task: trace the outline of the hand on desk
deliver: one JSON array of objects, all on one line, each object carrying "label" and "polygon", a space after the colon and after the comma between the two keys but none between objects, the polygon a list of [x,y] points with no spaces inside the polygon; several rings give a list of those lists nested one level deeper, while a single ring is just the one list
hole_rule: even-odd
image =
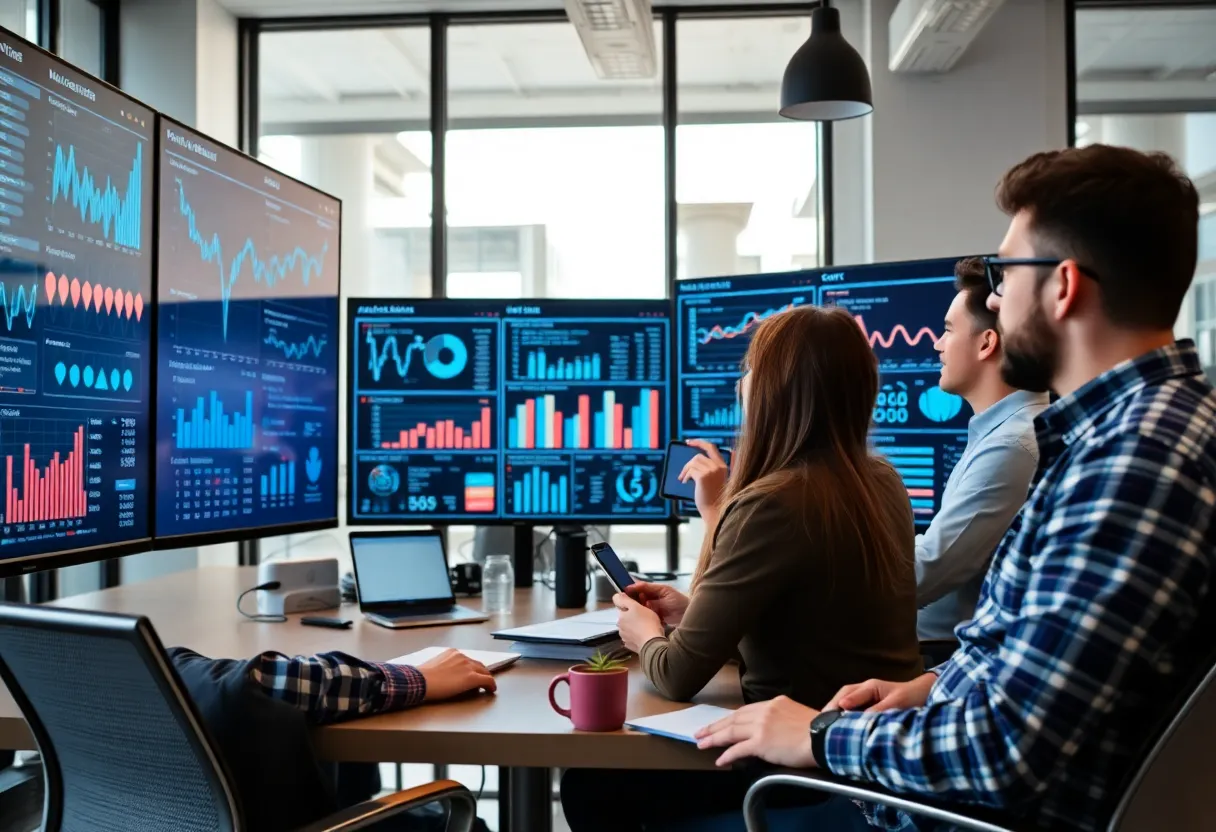
[{"label": "hand on desk", "polygon": [[657,614],[662,623],[671,626],[678,626],[689,604],[689,597],[673,587],[663,584],[644,582],[636,582],[625,589],[626,594]]},{"label": "hand on desk", "polygon": [[625,648],[635,653],[639,653],[643,645],[651,639],[664,636],[663,624],[656,612],[622,593],[618,593],[613,596],[613,603],[619,611],[618,622],[619,635]]},{"label": "hand on desk", "polygon": [[731,715],[700,730],[696,735],[699,749],[728,747],[716,762],[718,766],[727,766],[739,759],[755,757],[780,766],[807,768],[815,766],[810,739],[810,722],[820,713],[781,695],[775,699],[744,706]]},{"label": "hand on desk", "polygon": [[469,658],[455,649],[448,649],[434,658],[421,664],[417,668],[422,674],[426,682],[425,702],[430,702],[450,699],[466,692],[483,689],[491,693],[496,692],[496,682],[488,669],[482,664]]}]

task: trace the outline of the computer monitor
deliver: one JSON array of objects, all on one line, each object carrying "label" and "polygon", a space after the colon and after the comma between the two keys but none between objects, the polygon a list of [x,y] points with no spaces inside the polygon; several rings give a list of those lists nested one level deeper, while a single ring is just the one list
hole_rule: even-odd
[{"label": "computer monitor", "polygon": [[340,201],[288,177],[163,115],[158,121],[159,191],[158,231],[159,243],[155,546],[165,548],[333,527],[337,523]]},{"label": "computer monitor", "polygon": [[[780,274],[691,280],[678,284],[676,302],[678,357],[679,435],[729,444],[737,431],[741,412],[734,389],[749,334],[760,321],[791,306],[814,304],[846,308],[864,331],[879,360],[880,386],[871,432],[872,447],[886,455],[904,478],[918,528],[926,528],[938,509],[944,484],[966,445],[970,409],[962,398],[939,389],[940,362],[933,346],[941,332],[945,314],[954,296],[954,258],[836,267]],[[696,512],[691,506],[681,506],[681,513]]]},{"label": "computer monitor", "polygon": [[153,111],[97,79],[48,54],[6,30],[0,29],[0,310],[0,482],[0,576],[117,556],[148,548],[151,438],[150,389],[154,249],[152,240]]},{"label": "computer monitor", "polygon": [[348,448],[351,471],[347,521],[352,524],[393,524],[442,521],[484,524],[499,522],[662,522],[671,510],[659,492],[659,479],[670,430],[670,303],[662,300],[613,301],[571,300],[488,301],[351,299],[348,306],[349,399],[352,403]]}]

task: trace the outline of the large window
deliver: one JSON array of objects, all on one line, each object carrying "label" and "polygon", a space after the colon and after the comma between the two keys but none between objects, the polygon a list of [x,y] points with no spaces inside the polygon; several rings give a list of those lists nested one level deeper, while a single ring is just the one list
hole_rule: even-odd
[{"label": "large window", "polygon": [[[664,258],[664,160],[662,124],[661,48],[652,78],[598,78],[572,24],[555,22],[451,26],[448,39],[449,131],[447,135],[448,293],[453,296],[536,297],[663,297],[666,293]],[[661,45],[660,25],[654,24],[655,45]]]},{"label": "large window", "polygon": [[259,156],[263,161],[343,199],[342,291],[344,296],[388,295],[421,296],[430,295],[431,145],[429,121],[430,99],[430,32],[425,26],[265,33],[259,37]]},{"label": "large window", "polygon": [[1193,287],[1182,309],[1175,330],[1178,336],[1195,338],[1202,362],[1211,376],[1216,377],[1216,111],[1216,92],[1210,79],[1216,60],[1216,7],[1199,8],[1079,9],[1076,19],[1077,97],[1076,144],[1105,143],[1170,153],[1196,184],[1201,196],[1200,259]]},{"label": "large window", "polygon": [[816,124],[783,120],[777,116],[781,80],[787,60],[809,36],[809,16],[740,19],[720,18],[680,20],[677,25],[678,126],[677,130],[678,278],[691,278],[796,269],[819,266],[818,236]]}]

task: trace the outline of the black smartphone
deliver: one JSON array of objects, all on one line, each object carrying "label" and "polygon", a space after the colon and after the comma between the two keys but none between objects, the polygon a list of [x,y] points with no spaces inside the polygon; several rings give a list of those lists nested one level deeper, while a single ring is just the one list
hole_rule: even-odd
[{"label": "black smartphone", "polygon": [[[706,455],[705,452],[680,440],[673,440],[668,445],[661,479],[660,494],[665,498],[693,503],[695,495],[695,481],[680,482],[679,476],[687,463],[698,455]],[[719,452],[728,466],[730,462],[730,451],[720,447]]]},{"label": "black smartphone", "polygon": [[304,625],[313,626],[325,627],[337,629],[348,629],[352,627],[354,621],[335,618],[316,616],[305,616],[300,619],[300,623]]},{"label": "black smartphone", "polygon": [[625,588],[635,582],[634,578],[624,567],[616,553],[607,542],[599,542],[591,546],[591,550],[599,564],[611,582],[619,592],[624,592]]}]

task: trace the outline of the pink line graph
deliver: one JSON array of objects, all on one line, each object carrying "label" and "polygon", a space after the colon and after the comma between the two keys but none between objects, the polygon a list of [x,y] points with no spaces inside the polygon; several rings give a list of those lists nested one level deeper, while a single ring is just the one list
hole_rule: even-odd
[{"label": "pink line graph", "polygon": [[921,327],[914,336],[901,324],[897,324],[891,331],[889,335],[885,336],[880,332],[870,332],[866,326],[862,315],[854,316],[856,322],[872,347],[880,346],[885,349],[892,347],[898,337],[902,337],[906,344],[911,347],[916,347],[926,335],[930,340],[930,345],[938,340],[936,333],[928,327]]},{"label": "pink line graph", "polygon": [[57,297],[61,306],[66,307],[70,301],[73,308],[83,307],[86,311],[91,307],[96,314],[102,314],[104,305],[104,314],[108,315],[112,314],[129,319],[134,315],[136,321],[141,320],[145,303],[141,294],[92,284],[86,280],[82,285],[77,278],[69,279],[66,275],[56,276],[53,272],[48,272],[45,279],[45,289],[49,304],[53,304]]}]

